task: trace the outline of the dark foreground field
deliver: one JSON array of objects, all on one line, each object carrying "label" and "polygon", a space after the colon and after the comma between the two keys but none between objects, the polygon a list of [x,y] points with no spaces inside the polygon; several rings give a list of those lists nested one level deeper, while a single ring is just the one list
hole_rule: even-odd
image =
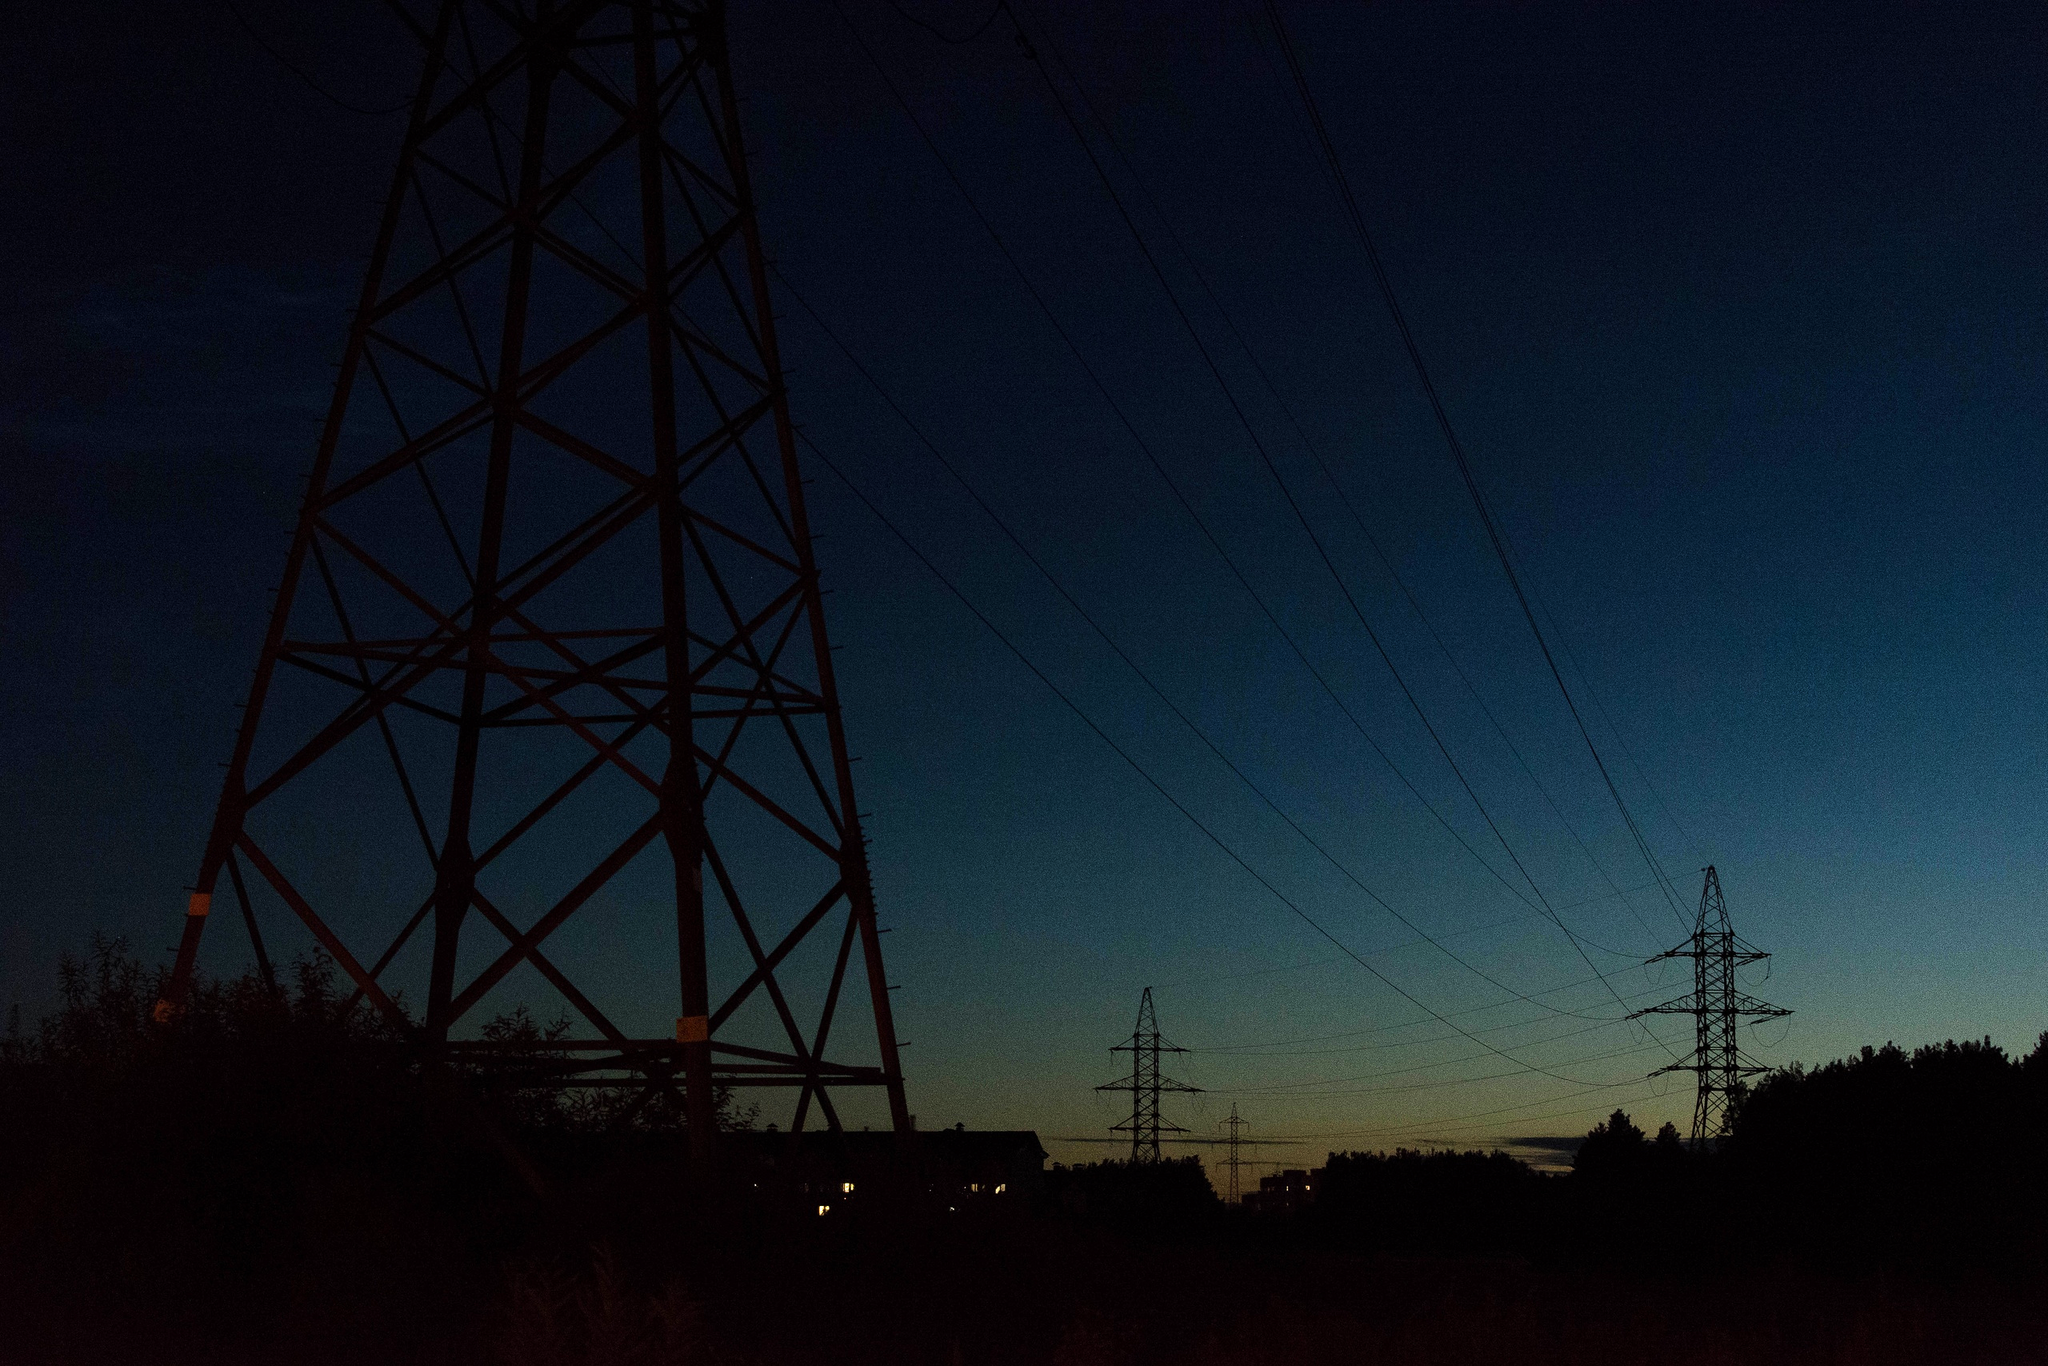
[{"label": "dark foreground field", "polygon": [[[1310,1363],[1784,1363],[2027,1362],[2043,1360],[2048,1324],[2040,1281],[1906,1282],[1897,1277],[1835,1278],[1781,1266],[1697,1279],[1466,1260],[1252,1256],[1120,1246],[1057,1236],[1020,1251],[984,1245],[963,1250],[951,1235],[896,1260],[894,1284],[858,1278],[843,1290],[832,1318],[847,1325],[841,1342],[821,1317],[791,1323],[758,1287],[734,1286],[709,1335],[663,1301],[606,1305],[590,1279],[568,1324],[534,1298],[516,1302],[511,1325],[534,1325],[541,1351],[501,1355],[504,1361],[976,1362],[1094,1366],[1170,1362],[1204,1366]],[[843,1258],[810,1265],[828,1277],[846,1270]],[[644,1342],[641,1358],[616,1352],[611,1342]]]},{"label": "dark foreground field", "polygon": [[[318,962],[282,990],[255,980],[206,985],[173,1023],[152,1021],[156,977],[105,944],[66,971],[64,1008],[0,1041],[0,1362],[409,1362],[555,1366],[644,1363],[1015,1363],[1020,1366],[1162,1363],[1991,1363],[2048,1361],[2048,1190],[2037,1140],[2048,1123],[2048,1049],[2017,1060],[1986,1044],[1867,1050],[1860,1058],[1772,1077],[1747,1101],[1733,1137],[1710,1158],[1646,1138],[1618,1115],[1590,1137],[1571,1176],[1545,1177],[1497,1153],[1333,1156],[1312,1209],[1250,1216],[1221,1206],[1192,1162],[1057,1169],[995,1195],[939,1168],[947,1135],[932,1136],[820,1216],[816,1166],[743,1167],[690,1181],[673,1113],[560,1102],[417,1066],[410,1048],[353,1013]],[[491,1133],[511,1137],[544,1179],[539,1193],[506,1160]],[[733,1133],[727,1154],[771,1152],[784,1136]]]},{"label": "dark foreground field", "polygon": [[1165,1246],[1055,1223],[971,1221],[895,1229],[674,1228],[662,1254],[544,1253],[371,1291],[377,1276],[326,1277],[318,1261],[223,1285],[183,1309],[142,1298],[8,1306],[9,1362],[380,1361],[556,1366],[640,1363],[1016,1363],[1020,1366],[1318,1363],[1983,1363],[2048,1361],[2048,1281],[2034,1275],[1830,1274],[1790,1261],[1703,1273],[1443,1258],[1363,1257],[1227,1245]]}]

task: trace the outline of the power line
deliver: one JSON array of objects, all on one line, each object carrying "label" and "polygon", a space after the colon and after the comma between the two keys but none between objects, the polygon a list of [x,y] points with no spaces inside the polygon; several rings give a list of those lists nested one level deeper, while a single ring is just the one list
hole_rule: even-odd
[{"label": "power line", "polygon": [[[1366,1094],[1370,1091],[1333,1092],[1313,1089],[1387,1078],[1480,1060],[1487,1055],[1472,1054],[1454,1058],[1443,1058],[1359,1075],[1243,1087],[1209,1087],[1212,1093],[1226,1095],[1308,1096],[1312,1097]],[[1613,1022],[1602,1022],[1523,1043],[1522,1047],[1540,1047],[1610,1027]],[[1615,1052],[1567,1060],[1556,1065],[1569,1066],[1642,1052],[1657,1045],[1655,1039]],[[1476,1078],[1446,1079],[1414,1087],[1369,1088],[1373,1090],[1427,1089],[1431,1087],[1492,1080],[1519,1074],[1501,1073]],[[1365,1047],[1400,1047],[1447,1042],[1452,1036],[1442,1035],[1428,1039]],[[1472,1031],[1476,1035],[1525,1026],[1540,1021],[1524,1021]],[[1257,1053],[1242,1055],[1254,1059],[1317,1055],[1302,1053]],[[1638,997],[1659,994],[1644,991]],[[1338,1052],[1358,1050],[1328,1050]]]},{"label": "power line", "polygon": [[[1258,456],[1346,604],[1464,792],[1548,916],[1566,936],[1591,972],[1600,973],[1573,933],[1549,905],[1548,900],[1468,780],[1440,734],[1375,631],[1256,430],[1179,297],[1046,66],[1029,43],[1015,9],[1009,8],[1025,57],[1032,62],[1153,275]],[[1059,58],[1057,46],[1048,34],[1047,44]],[[1609,986],[1619,1004],[1621,996]]]},{"label": "power line", "polygon": [[[1042,1141],[1050,1143],[1095,1144],[1123,1144],[1126,1140],[1118,1138],[1106,1138],[1095,1135],[1044,1135]],[[1162,1135],[1161,1146],[1228,1146],[1230,1140],[1226,1137],[1219,1138],[1190,1136],[1172,1137]],[[1255,1139],[1241,1138],[1241,1146],[1298,1146],[1303,1140],[1288,1138]],[[1247,1160],[1245,1165],[1254,1165],[1252,1161]]]},{"label": "power line", "polygon": [[[1305,1043],[1315,1043],[1395,1032],[1431,1023],[1427,1017],[1391,1024],[1326,1034],[1238,1045],[1227,1045],[1189,1050],[1194,1053],[1206,1055],[1249,1054],[1265,1049],[1279,1049]],[[1500,1009],[1511,1002],[1499,1001],[1445,1013],[1453,1018]],[[1450,1036],[1434,1036],[1430,1039],[1408,1041],[1379,1045],[1363,1045],[1359,1047],[1402,1047],[1441,1041]],[[1536,994],[1552,994],[1592,983],[1598,979],[1588,977]],[[1473,1033],[1486,1032],[1492,1029],[1525,1026],[1539,1020],[1523,1020],[1509,1026],[1491,1026]],[[1651,995],[1657,992],[1647,990],[1636,995]]]},{"label": "power line", "polygon": [[259,48],[309,88],[345,111],[368,116],[383,116],[410,109],[415,101],[410,97],[385,107],[369,108],[357,105],[336,95],[271,45],[250,22],[233,0],[222,1],[238,25]]},{"label": "power line", "polygon": [[[1411,932],[1463,968],[1517,999],[1542,1004],[1468,961],[1392,906],[1285,810],[1220,747],[1202,727],[1179,706],[1042,561],[908,413],[808,300],[776,269],[777,280],[904,425],[1057,594],[1170,712],[1250,791],[1346,880]],[[1577,1012],[1542,1006],[1557,1013],[1586,1018]]]},{"label": "power line", "polygon": [[953,38],[932,24],[913,15],[897,0],[887,0],[891,8],[907,22],[945,44],[959,46],[970,44],[980,38],[993,24],[995,20],[1007,7],[1005,0],[998,0],[982,23],[964,38]]},{"label": "power line", "polygon": [[835,0],[833,7],[903,113],[1025,289],[1146,460],[1232,575],[1293,655],[1383,763],[1447,833],[1518,901],[1541,914],[1542,909],[1487,861],[1414,784],[1372,736],[1279,619],[1170,474],[1069,333],[894,82],[863,35]]},{"label": "power line", "polygon": [[1072,713],[1146,783],[1200,833],[1292,913],[1358,965],[1397,994],[1455,1032],[1523,1069],[1575,1085],[1587,1084],[1523,1060],[1467,1032],[1366,961],[1270,881],[1156,779],[990,619],[880,508],[805,432],[799,438],[855,497],[988,631]]},{"label": "power line", "polygon": [[1317,140],[1328,177],[1353,234],[1357,237],[1383,300],[1485,532],[1560,693],[1628,831],[1663,892],[1667,903],[1682,923],[1686,920],[1659,862],[1615,784],[1552,653],[1515,568],[1505,535],[1491,510],[1423,358],[1354,195],[1275,0],[1264,0],[1264,7],[1279,42],[1280,49]]},{"label": "power line", "polygon": [[[1321,1049],[1290,1049],[1283,1043],[1186,1050],[1191,1054],[1227,1061],[1238,1059],[1261,1060],[1275,1058],[1323,1056],[1426,1046],[1451,1041],[1456,1036],[1439,1034],[1425,1038],[1349,1045],[1345,1047]],[[1473,1029],[1469,1033],[1479,1035],[1526,1028],[1545,1022],[1547,1017],[1534,1017]],[[1631,1002],[1663,994],[1663,988],[1651,988],[1629,994],[1624,1000]],[[1620,1020],[1598,1021],[1587,1029],[1606,1027]],[[1454,1017],[1476,1012],[1467,1010],[1445,1013]],[[1565,1034],[1533,1043],[1544,1043],[1573,1035]],[[1504,1002],[1475,1009],[1493,1009],[1509,1003]],[[1429,1020],[1412,1021],[1406,1027],[1429,1023]],[[1584,985],[1594,980],[1589,978],[1567,986]],[[1295,1042],[1319,1042],[1324,1040],[1304,1040]],[[1352,1034],[1331,1037],[1356,1037]]]},{"label": "power line", "polygon": [[1533,584],[1529,592],[1539,611],[1549,623],[1567,663],[1577,672],[1582,686],[1640,780],[1668,822],[1686,844],[1705,864],[1707,855],[1697,840],[1678,819],[1630,745],[1625,735],[1608,711],[1593,682],[1591,674],[1576,657],[1569,636]]},{"label": "power line", "polygon": [[[1237,341],[1350,518],[1440,651],[1518,764],[1576,844],[1615,895],[1623,897],[1625,906],[1648,935],[1654,933],[1632,903],[1625,899],[1628,893],[1649,888],[1662,889],[1662,883],[1654,881],[1623,891],[1537,775],[1429,617],[1411,587],[1392,562],[1317,445],[1307,431],[1227,309],[1217,297],[1192,253],[1187,249],[1141,175],[1120,146],[1106,120],[1095,107],[1083,86],[1059,57],[1086,106],[1149,203]],[[1586,672],[1573,658],[1569,643],[1545,603],[1531,588],[1531,596],[1557,632],[1567,659],[1579,672],[1590,697],[1620,741],[1636,771],[1675,829],[1697,850],[1697,843],[1676,820],[1593,690]],[[1301,110],[1291,101],[1285,106],[1298,122],[1302,119]],[[1262,66],[1267,66],[1263,41],[1256,42]],[[1314,148],[1314,132],[1303,122],[1302,129]],[[1588,903],[1582,902],[1556,908],[1561,911]],[[1252,30],[1255,40],[1259,37],[1255,26]]]},{"label": "power line", "polygon": [[[1531,1109],[1586,1095],[1644,1085],[1643,1078],[1632,1078],[1608,1083],[1587,1083],[1574,1093],[1477,1112],[1399,1125],[1328,1132],[1306,1138],[1311,1142],[1321,1139],[1376,1135],[1396,1137],[1424,1132],[1455,1132],[1459,1128],[1491,1127],[1467,1123]],[[1596,1106],[1525,1117],[1528,1122],[1604,1110],[1608,1101]]]},{"label": "power line", "polygon": [[[1312,1093],[1314,1088],[1343,1085],[1410,1074],[1435,1068],[1482,1060],[1486,1054],[1473,1054],[1452,1058],[1441,1058],[1345,1077],[1311,1079],[1254,1086],[1206,1088],[1218,1094],[1269,1094],[1276,1095]],[[1542,1047],[1610,1027],[1613,1022],[1602,1022],[1569,1030],[1544,1038],[1524,1041],[1521,1046],[1527,1048]],[[1273,1057],[1302,1056],[1287,1054],[1251,1054],[1250,1058],[1257,1060]],[[1493,1032],[1510,1026],[1498,1026],[1491,1030],[1476,1030],[1475,1035]],[[1600,1059],[1587,1058],[1571,1060],[1559,1066]],[[1448,1035],[1427,1041],[1433,1043],[1447,1041]]]},{"label": "power line", "polygon": [[[1514,1071],[1388,1086],[1368,1087],[1342,1091],[1306,1091],[1285,1087],[1263,1088],[1204,1088],[1218,1095],[1261,1095],[1276,1100],[1299,1099],[1315,1100],[1410,1092],[1469,1085],[1522,1076],[1524,1072]],[[1571,1066],[1610,1060],[1653,1050],[1659,1046],[1657,1040],[1621,1049],[1567,1060],[1558,1066]],[[1483,1055],[1471,1055],[1464,1058],[1372,1075],[1389,1076],[1420,1070],[1427,1066],[1447,1066],[1457,1062],[1472,1061]]]},{"label": "power line", "polygon": [[[1333,965],[1345,961],[1340,958],[1320,958],[1306,961],[1244,971],[1174,979],[1154,985],[1156,989],[1194,987]],[[1504,919],[1474,926],[1467,926],[1440,934],[1439,938],[1447,940],[1481,933],[1532,918],[1542,919],[1541,914],[1517,912]],[[1559,911],[1575,909],[1653,887],[1650,882],[1559,906]],[[1370,951],[1373,956],[1385,956],[1425,942],[1420,938]],[[1635,955],[1603,945],[1581,935],[1582,942],[1602,952],[1619,957],[1631,957]],[[1540,996],[1563,988],[1552,988],[1530,994]],[[1598,978],[1588,978],[1574,985],[1595,982]]]}]

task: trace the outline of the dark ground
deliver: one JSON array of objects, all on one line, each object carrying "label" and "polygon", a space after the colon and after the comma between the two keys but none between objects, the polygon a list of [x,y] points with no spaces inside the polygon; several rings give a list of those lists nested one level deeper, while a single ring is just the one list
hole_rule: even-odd
[{"label": "dark ground", "polygon": [[93,1314],[34,1323],[17,1317],[6,1361],[415,1361],[547,1366],[569,1363],[991,1362],[1059,1366],[1320,1362],[1401,1363],[1983,1363],[2048,1361],[2048,1286],[2036,1277],[1840,1276],[1788,1262],[1696,1277],[1465,1259],[1238,1256],[1072,1239],[933,1231],[912,1243],[812,1248],[665,1277],[600,1253],[577,1264],[549,1260],[513,1268],[493,1291],[457,1303],[363,1306],[267,1300],[254,1306],[257,1326],[133,1321],[116,1328]]},{"label": "dark ground", "polygon": [[[322,964],[305,964],[282,993],[255,979],[205,985],[170,1027],[151,1022],[157,976],[107,943],[66,969],[64,1008],[0,1042],[0,1362],[364,1362],[547,1366],[997,1363],[1036,1366],[1244,1363],[1994,1363],[2048,1361],[2048,1201],[2038,1149],[2048,1049],[2017,1060],[1984,1043],[1891,1050],[1773,1076],[1747,1101],[1731,1139],[1710,1158],[1646,1138],[1618,1114],[1589,1136],[1571,1176],[1546,1178],[1499,1154],[1349,1154],[1331,1159],[1311,1210],[1253,1215],[1221,1207],[1193,1162],[1054,1168],[1037,1188],[975,1196],[934,1182],[930,1163],[871,1181],[824,1218],[794,1178],[688,1183],[672,1115],[621,1125],[618,1110],[480,1090],[474,1080],[423,1074],[399,1040],[345,1008]],[[545,1197],[525,1186],[479,1129],[479,1114],[512,1135],[548,1176]]]},{"label": "dark ground", "polygon": [[1790,1258],[1721,1271],[1537,1265],[1518,1259],[1369,1256],[1224,1245],[1170,1246],[1056,1224],[958,1220],[909,1228],[813,1231],[756,1225],[738,1234],[675,1228],[663,1256],[595,1252],[514,1257],[499,1269],[362,1299],[305,1269],[251,1285],[246,1307],[223,1294],[190,1316],[148,1305],[73,1304],[54,1314],[13,1309],[8,1362],[379,1360],[549,1366],[570,1363],[980,1362],[1064,1366],[1354,1361],[1362,1363],[1603,1362],[1980,1363],[2048,1361],[2048,1283],[2037,1273],[1826,1272]]}]

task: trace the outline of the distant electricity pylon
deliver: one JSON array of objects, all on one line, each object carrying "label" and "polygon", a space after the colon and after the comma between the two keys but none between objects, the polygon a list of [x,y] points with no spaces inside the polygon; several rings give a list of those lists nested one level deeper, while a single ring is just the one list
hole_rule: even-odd
[{"label": "distant electricity pylon", "polygon": [[1694,961],[1694,989],[1691,994],[1635,1013],[1631,1018],[1652,1014],[1689,1014],[1696,1018],[1696,1047],[1688,1057],[1650,1074],[1687,1071],[1697,1074],[1698,1088],[1690,1143],[1697,1149],[1726,1134],[1731,1108],[1744,1091],[1743,1077],[1769,1070],[1751,1062],[1740,1051],[1737,1035],[1738,1020],[1789,1016],[1789,1010],[1762,1002],[1738,991],[1736,967],[1769,958],[1733,933],[1715,868],[1707,866],[1696,929],[1687,941],[1647,962],[1686,958]]},{"label": "distant electricity pylon", "polygon": [[1239,1115],[1237,1104],[1233,1102],[1230,1114],[1222,1125],[1227,1131],[1227,1154],[1225,1162],[1227,1173],[1226,1202],[1233,1205],[1240,1203],[1242,1198],[1241,1168],[1242,1129],[1248,1127]]},{"label": "distant electricity pylon", "polygon": [[[424,0],[395,6],[420,46],[421,74],[253,682],[188,907],[163,1017],[180,1010],[219,878],[225,870],[261,964],[260,911],[293,918],[315,937],[364,999],[430,1059],[459,1060],[526,1085],[619,1087],[681,1108],[694,1154],[709,1157],[719,1097],[738,1087],[786,1087],[798,1130],[810,1114],[839,1129],[835,1099],[858,1087],[881,1091],[895,1130],[910,1129],[858,812],[720,0],[556,1]],[[568,1038],[482,1038],[479,1022],[547,986],[578,1022]],[[871,1031],[849,1027],[841,991],[865,998]]]},{"label": "distant electricity pylon", "polygon": [[1162,1053],[1183,1053],[1188,1050],[1162,1043],[1156,1020],[1150,987],[1143,990],[1135,1030],[1129,1042],[1115,1046],[1111,1051],[1133,1054],[1131,1077],[1097,1087],[1097,1091],[1129,1091],[1132,1096],[1132,1114],[1130,1120],[1111,1126],[1112,1133],[1130,1133],[1132,1162],[1160,1160],[1161,1133],[1184,1134],[1188,1130],[1162,1121],[1160,1099],[1162,1092],[1196,1093],[1202,1089],[1162,1077],[1158,1057]]}]

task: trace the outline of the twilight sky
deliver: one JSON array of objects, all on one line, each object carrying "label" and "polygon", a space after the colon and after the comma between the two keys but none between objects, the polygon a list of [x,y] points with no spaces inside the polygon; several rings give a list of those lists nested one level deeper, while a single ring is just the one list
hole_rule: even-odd
[{"label": "twilight sky", "polygon": [[[846,15],[1177,484],[1405,782],[1319,689],[1160,480],[1016,278],[833,7],[733,3],[734,48],[765,238],[783,276],[1120,645],[1302,828],[1465,967],[1368,900],[1201,746],[1040,579],[791,297],[781,301],[797,419],[888,516],[1163,786],[1345,945],[1485,1044],[1449,1031],[1323,940],[1130,771],[822,469],[812,491],[847,719],[856,752],[913,1106],[922,1123],[1098,1135],[1116,1118],[1110,1052],[1150,983],[1183,1079],[1206,1088],[1168,1113],[1209,1134],[1234,1101],[1260,1134],[1303,1139],[1291,1152],[1580,1133],[1618,1103],[1646,1125],[1690,1118],[1689,1078],[1641,1081],[1690,1031],[1616,1018],[1688,987],[1675,968],[1635,966],[1687,929],[1653,888],[1542,664],[1324,184],[1257,4],[1018,4],[1042,58],[1114,131],[1094,144],[1285,482],[1494,821],[1586,954],[1506,888],[1514,869],[1350,613],[1002,17],[972,42],[942,44],[880,0],[842,0]],[[2043,466],[2048,25],[2032,6],[1374,7],[1286,3],[1283,9],[1396,288],[1617,782],[1691,914],[1701,865],[1718,865],[1738,931],[1776,956],[1750,989],[1798,1013],[1751,1036],[1760,1061],[1822,1060],[1864,1043],[1982,1035],[2023,1050],[2048,1023]],[[341,340],[403,118],[343,111],[286,69],[216,0],[146,6],[76,5],[27,14],[4,97],[11,211],[0,222],[1,853],[13,892],[0,925],[0,1003],[47,1004],[56,956],[107,930],[152,956],[173,942]],[[244,6],[250,29],[345,102],[381,109],[410,92],[412,48],[377,5]],[[639,990],[630,935],[589,966],[630,1002]],[[988,10],[903,2],[957,38]],[[204,961],[228,972],[246,947],[223,919]]]}]

